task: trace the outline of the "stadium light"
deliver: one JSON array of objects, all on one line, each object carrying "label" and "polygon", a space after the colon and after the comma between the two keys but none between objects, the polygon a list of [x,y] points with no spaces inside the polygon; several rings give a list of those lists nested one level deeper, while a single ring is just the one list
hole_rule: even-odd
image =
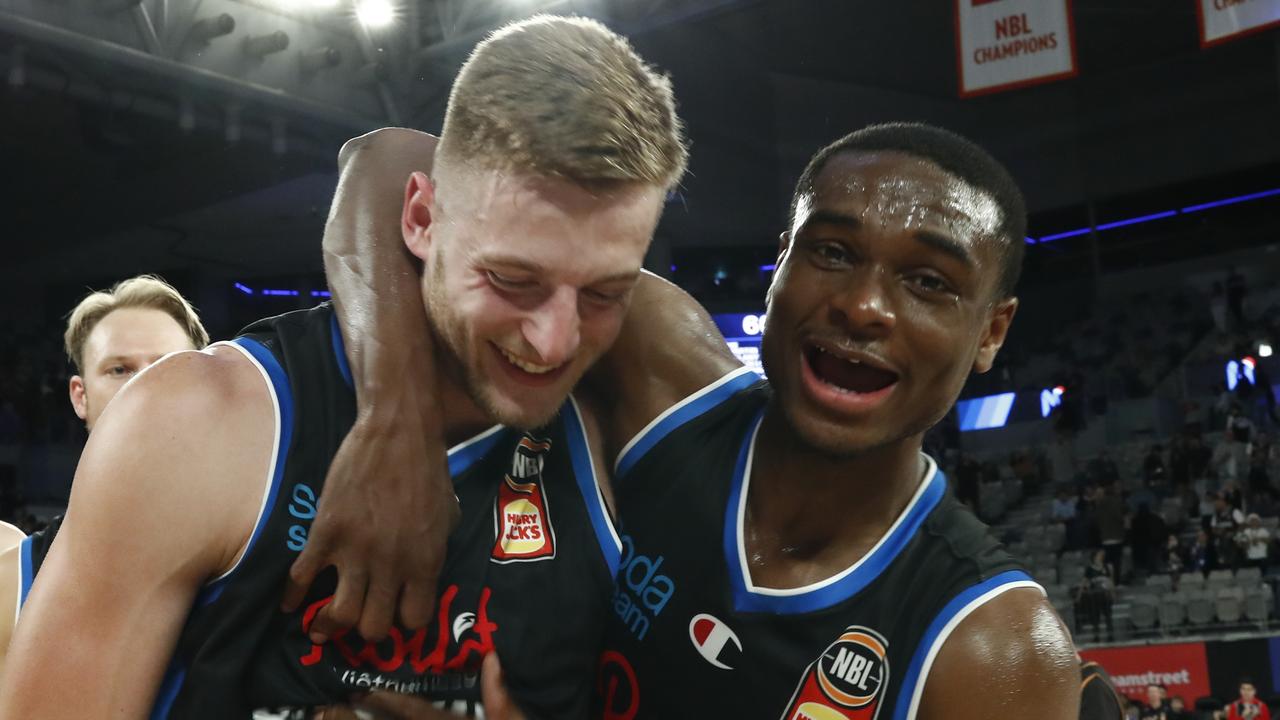
[{"label": "stadium light", "polygon": [[384,27],[392,23],[395,17],[394,9],[388,0],[359,0],[355,8],[356,18],[366,27],[372,29]]},{"label": "stadium light", "polygon": [[1264,358],[1272,356],[1273,352],[1272,346],[1267,343],[1260,343],[1258,347],[1258,355]]}]

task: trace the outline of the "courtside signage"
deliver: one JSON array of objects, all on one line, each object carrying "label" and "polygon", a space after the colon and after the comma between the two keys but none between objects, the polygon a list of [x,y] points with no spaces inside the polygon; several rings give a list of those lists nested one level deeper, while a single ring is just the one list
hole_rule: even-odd
[{"label": "courtside signage", "polygon": [[1242,36],[1280,26],[1280,0],[1195,0],[1200,31],[1201,47],[1209,47]]},{"label": "courtside signage", "polygon": [[1070,0],[956,0],[956,26],[960,96],[967,97],[1006,90],[1076,76],[1077,70]]}]

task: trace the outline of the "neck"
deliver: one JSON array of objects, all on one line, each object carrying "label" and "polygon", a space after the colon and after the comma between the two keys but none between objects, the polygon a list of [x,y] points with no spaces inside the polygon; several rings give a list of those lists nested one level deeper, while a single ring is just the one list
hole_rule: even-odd
[{"label": "neck", "polygon": [[[745,522],[749,555],[761,575],[773,576],[782,582],[811,582],[823,579],[861,559],[889,529],[919,488],[924,466],[920,456],[922,436],[918,435],[855,455],[835,456],[818,450],[797,437],[778,407],[770,404],[759,433],[753,462]],[[786,587],[766,582],[767,587]]]}]

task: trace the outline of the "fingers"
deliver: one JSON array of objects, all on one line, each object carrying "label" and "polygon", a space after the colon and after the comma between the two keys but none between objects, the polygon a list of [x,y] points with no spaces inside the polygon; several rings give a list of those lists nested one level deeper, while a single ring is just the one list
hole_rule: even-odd
[{"label": "fingers", "polygon": [[438,564],[431,573],[420,578],[411,578],[407,580],[399,599],[399,618],[402,625],[407,629],[416,631],[429,623],[434,609],[439,575]]},{"label": "fingers", "polygon": [[364,600],[363,609],[359,618],[359,632],[365,639],[377,641],[385,637],[392,623],[400,589],[392,584],[388,572],[375,572],[375,578],[369,583]]},{"label": "fingers", "polygon": [[[316,644],[323,644],[336,634],[354,627],[360,619],[368,581],[367,574],[360,568],[344,570],[340,568],[338,586],[333,601],[323,607],[317,615],[310,628],[309,635],[312,642]],[[365,638],[373,641],[377,638]]]},{"label": "fingers", "polygon": [[292,612],[300,606],[316,577],[326,564],[325,557],[327,548],[320,547],[318,543],[308,543],[291,567],[281,603],[281,609],[285,612]]},{"label": "fingers", "polygon": [[491,652],[486,656],[482,666],[481,677],[481,694],[486,717],[492,720],[523,720],[523,714],[511,698],[506,688],[504,675],[496,652]]}]

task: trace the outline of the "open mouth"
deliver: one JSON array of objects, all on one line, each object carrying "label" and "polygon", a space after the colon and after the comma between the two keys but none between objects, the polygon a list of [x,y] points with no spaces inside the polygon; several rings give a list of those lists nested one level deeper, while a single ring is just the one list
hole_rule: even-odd
[{"label": "open mouth", "polygon": [[525,385],[536,386],[548,385],[556,381],[569,366],[568,362],[557,365],[541,365],[515,355],[495,343],[491,343],[509,376]]},{"label": "open mouth", "polygon": [[897,382],[899,378],[897,373],[860,360],[838,355],[817,345],[809,344],[804,347],[804,357],[815,378],[822,383],[842,393],[855,394],[872,394],[887,389]]}]

